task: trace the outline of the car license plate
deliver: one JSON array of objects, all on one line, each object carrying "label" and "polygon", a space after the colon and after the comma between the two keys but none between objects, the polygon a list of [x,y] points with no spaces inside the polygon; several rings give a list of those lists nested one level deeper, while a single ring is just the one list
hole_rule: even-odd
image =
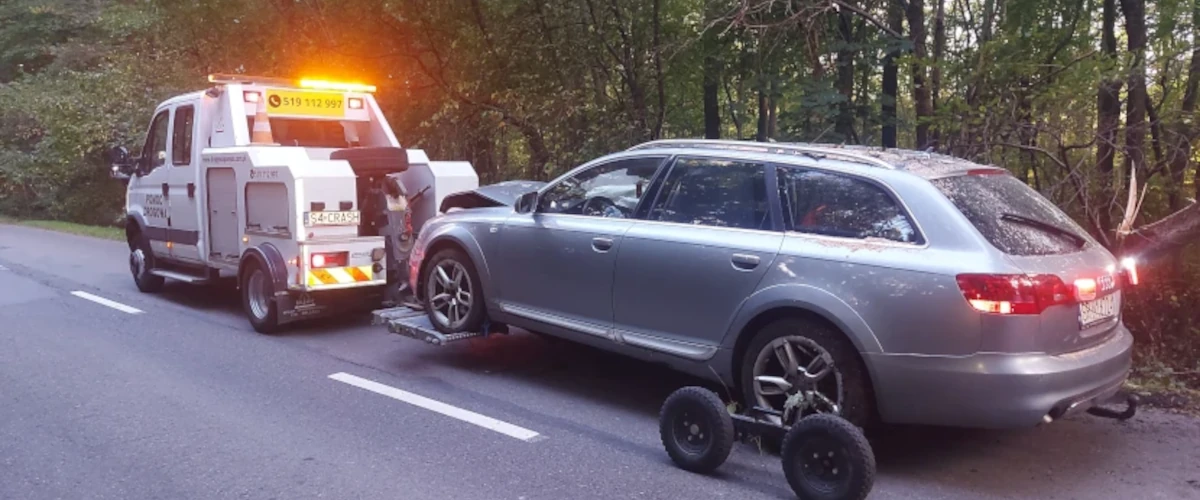
[{"label": "car license plate", "polygon": [[321,211],[319,212],[306,212],[304,215],[304,224],[307,227],[322,226],[337,226],[360,225],[360,211]]},{"label": "car license plate", "polygon": [[1117,315],[1120,307],[1120,292],[1118,291],[1088,302],[1081,303],[1079,311],[1079,321],[1081,329],[1089,327],[1101,322],[1111,319]]},{"label": "car license plate", "polygon": [[268,115],[306,116],[331,117],[344,117],[345,98],[343,94],[332,92],[298,91],[288,90],[267,90],[266,95]]}]

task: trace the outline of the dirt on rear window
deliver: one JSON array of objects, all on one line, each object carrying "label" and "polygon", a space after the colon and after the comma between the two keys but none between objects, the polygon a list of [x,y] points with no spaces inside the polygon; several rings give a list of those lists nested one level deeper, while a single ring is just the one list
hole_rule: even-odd
[{"label": "dirt on rear window", "polygon": [[[970,221],[989,242],[1005,253],[1012,255],[1047,255],[1073,253],[1090,244],[1096,244],[1094,240],[1066,214],[1032,188],[1011,175],[962,175],[930,180]],[[1057,228],[1061,231],[1043,227],[1038,227],[1039,223]],[[1029,219],[1022,222],[1016,218]]]}]

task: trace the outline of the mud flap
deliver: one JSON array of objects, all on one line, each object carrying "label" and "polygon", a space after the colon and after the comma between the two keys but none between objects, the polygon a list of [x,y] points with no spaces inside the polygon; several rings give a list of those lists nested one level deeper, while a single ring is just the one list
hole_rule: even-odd
[{"label": "mud flap", "polygon": [[316,298],[323,294],[313,294],[306,292],[290,292],[276,296],[276,302],[278,307],[280,323],[288,323],[323,316],[333,312],[334,307],[331,300],[320,300]]}]

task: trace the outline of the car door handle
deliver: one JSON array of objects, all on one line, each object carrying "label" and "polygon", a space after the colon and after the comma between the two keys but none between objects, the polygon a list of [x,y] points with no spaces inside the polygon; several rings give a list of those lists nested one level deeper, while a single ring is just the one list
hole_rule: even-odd
[{"label": "car door handle", "polygon": [[753,270],[759,265],[760,261],[759,257],[757,256],[745,254],[732,254],[731,261],[735,269],[746,271]]},{"label": "car door handle", "polygon": [[161,185],[162,195],[165,197],[169,196],[169,184],[167,183],[162,183]]},{"label": "car door handle", "polygon": [[595,251],[603,253],[609,251],[613,246],[613,239],[604,237],[597,237],[592,239],[592,246]]}]

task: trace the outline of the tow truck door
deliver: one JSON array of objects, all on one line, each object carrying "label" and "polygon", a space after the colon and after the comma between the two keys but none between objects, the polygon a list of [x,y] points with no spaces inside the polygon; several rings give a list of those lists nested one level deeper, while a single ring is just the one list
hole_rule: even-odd
[{"label": "tow truck door", "polygon": [[170,224],[169,238],[172,244],[171,253],[173,258],[184,261],[201,262],[199,239],[199,186],[197,180],[198,165],[194,157],[197,124],[195,103],[186,103],[176,107],[173,114],[171,130],[168,190],[169,188]]},{"label": "tow truck door", "polygon": [[167,158],[167,138],[169,134],[170,109],[164,108],[157,111],[152,121],[143,146],[138,168],[141,173],[130,180],[129,190],[128,209],[132,212],[141,214],[144,219],[143,233],[149,241],[152,250],[155,255],[166,257],[170,254],[167,245],[167,237],[169,226],[167,196],[168,177]]}]

